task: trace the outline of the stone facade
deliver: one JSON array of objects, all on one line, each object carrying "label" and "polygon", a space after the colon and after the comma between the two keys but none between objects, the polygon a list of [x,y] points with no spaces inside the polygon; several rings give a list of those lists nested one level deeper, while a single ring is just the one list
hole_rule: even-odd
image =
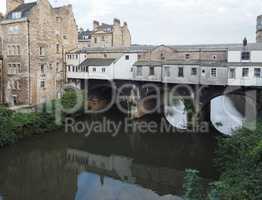
[{"label": "stone facade", "polygon": [[256,42],[258,43],[262,43],[262,15],[260,16],[258,16],[257,19],[257,28],[256,31],[257,29],[256,36]]},{"label": "stone facade", "polygon": [[85,31],[81,30],[79,33],[79,48],[84,48],[82,47],[90,48],[88,47],[94,48],[98,47],[107,48],[113,48],[130,47],[131,45],[131,35],[126,22],[125,21],[123,25],[122,26],[120,20],[116,19],[114,19],[113,25],[103,23],[101,24],[97,21],[93,21],[93,31],[89,31],[89,30]]},{"label": "stone facade", "polygon": [[[10,105],[36,105],[58,97],[60,88],[63,86],[65,79],[64,60],[66,52],[76,48],[77,44],[77,26],[73,14],[71,5],[57,8],[53,8],[47,0],[38,0],[37,2],[25,4],[21,4],[13,10],[9,11],[1,23],[1,27],[3,36],[3,48],[5,83],[5,102]],[[16,2],[16,0],[7,0],[7,5],[12,6],[12,2]]]},{"label": "stone facade", "polygon": [[168,60],[187,61],[206,61],[225,62],[227,59],[227,50],[225,49],[214,49],[210,48],[210,49],[193,48],[189,46],[186,48],[181,48],[174,46],[175,47],[169,46],[161,45],[156,47],[152,47],[151,49],[139,54],[139,60],[146,61],[163,61],[163,62]]}]

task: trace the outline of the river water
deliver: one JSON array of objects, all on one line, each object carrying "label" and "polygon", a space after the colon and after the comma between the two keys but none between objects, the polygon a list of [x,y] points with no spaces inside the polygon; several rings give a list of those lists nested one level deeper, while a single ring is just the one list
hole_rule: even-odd
[{"label": "river water", "polygon": [[[113,137],[109,134],[96,132],[88,137],[81,134],[61,130],[49,134],[27,138],[12,146],[0,150],[0,200],[104,200],[134,200],[154,200],[159,199],[163,200],[180,199],[176,196],[182,196],[183,192],[182,188],[185,169],[199,169],[203,182],[207,183],[216,179],[218,175],[213,164],[215,146],[216,146],[215,134],[210,133],[202,134],[172,133],[143,133],[121,130],[117,136]],[[122,122],[125,118],[117,111],[112,111],[102,115],[90,115],[79,118],[78,121],[83,121],[90,122],[108,119],[114,122]],[[159,124],[163,117],[159,114],[144,117],[141,121],[153,121]]]}]

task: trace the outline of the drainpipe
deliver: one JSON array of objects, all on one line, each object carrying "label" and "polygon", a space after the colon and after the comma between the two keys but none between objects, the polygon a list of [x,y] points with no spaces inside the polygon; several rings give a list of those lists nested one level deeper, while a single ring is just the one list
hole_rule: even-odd
[{"label": "drainpipe", "polygon": [[28,85],[29,83],[28,90],[28,104],[30,105],[32,104],[31,97],[31,50],[30,35],[30,20],[27,20],[28,30]]}]

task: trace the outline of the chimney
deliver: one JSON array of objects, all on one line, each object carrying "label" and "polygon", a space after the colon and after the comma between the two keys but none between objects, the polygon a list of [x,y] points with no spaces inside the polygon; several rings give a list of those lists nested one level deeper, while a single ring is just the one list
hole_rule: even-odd
[{"label": "chimney", "polygon": [[24,4],[24,0],[6,0],[6,14],[12,11],[19,6],[23,4]]},{"label": "chimney", "polygon": [[121,24],[120,20],[115,18],[113,22],[113,25],[116,26],[120,26],[120,22]]},{"label": "chimney", "polygon": [[95,20],[93,22],[93,30],[96,30],[98,28],[99,24],[99,22]]},{"label": "chimney", "polygon": [[246,36],[243,41],[243,46],[246,47],[248,43]]},{"label": "chimney", "polygon": [[262,15],[261,15],[257,17],[257,21],[256,32],[256,42],[258,43],[262,43]]}]

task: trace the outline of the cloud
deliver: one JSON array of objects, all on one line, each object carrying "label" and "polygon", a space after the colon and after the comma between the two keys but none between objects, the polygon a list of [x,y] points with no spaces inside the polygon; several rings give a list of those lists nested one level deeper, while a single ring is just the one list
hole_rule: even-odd
[{"label": "cloud", "polygon": [[[119,1],[105,0],[90,0],[86,1],[78,0],[51,0],[52,5],[61,5],[65,3],[72,3],[77,22],[80,27],[88,28],[92,28],[92,22],[94,19],[108,23],[112,23],[113,18],[117,17],[123,21],[127,21],[129,25],[133,40],[133,43],[170,44],[186,44],[209,43],[230,43],[241,42],[242,38],[246,36],[251,41],[255,41],[255,34],[256,16],[262,13],[262,0],[245,1],[233,0],[169,0],[123,0]],[[0,10],[4,9],[2,2],[5,0],[1,0],[1,5]]]}]

